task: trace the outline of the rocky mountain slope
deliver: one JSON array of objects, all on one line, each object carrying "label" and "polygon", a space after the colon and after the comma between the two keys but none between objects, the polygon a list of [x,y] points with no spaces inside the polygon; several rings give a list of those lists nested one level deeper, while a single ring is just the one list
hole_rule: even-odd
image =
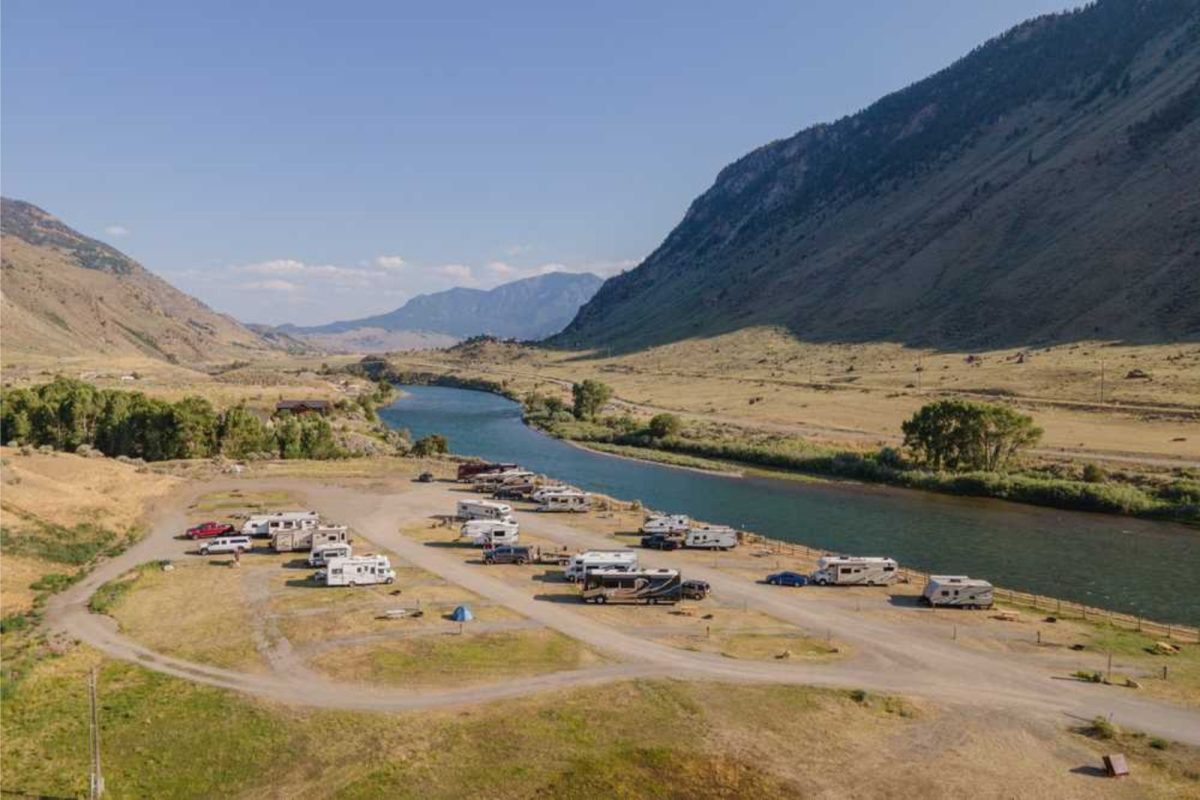
[{"label": "rocky mountain slope", "polygon": [[278,330],[316,345],[338,350],[375,351],[446,346],[475,335],[488,334],[502,338],[539,339],[558,332],[572,320],[578,310],[601,286],[604,280],[593,274],[555,272],[516,281],[487,290],[460,287],[413,298],[396,310],[381,315],[311,327],[281,326]]},{"label": "rocky mountain slope", "polygon": [[637,268],[608,281],[553,344],[628,349],[766,324],[784,325],[799,337],[817,341],[889,341],[948,347],[993,347],[1098,338],[1150,343],[1200,338],[1200,3],[1195,0],[1101,0],[1080,10],[1030,20],[976,49],[949,67],[852,115],[764,146],[725,168],[656,251]]},{"label": "rocky mountain slope", "polygon": [[236,357],[270,349],[270,345],[255,333],[171,286],[116,249],[80,233],[31,203],[5,198],[0,209],[0,326],[5,364],[29,358],[85,356],[145,356],[177,363],[199,362]]}]

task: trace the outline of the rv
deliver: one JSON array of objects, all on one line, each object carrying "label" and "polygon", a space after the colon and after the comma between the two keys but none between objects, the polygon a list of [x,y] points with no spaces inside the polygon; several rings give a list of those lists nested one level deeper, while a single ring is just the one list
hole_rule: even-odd
[{"label": "rv", "polygon": [[510,463],[470,462],[461,464],[457,467],[457,479],[460,481],[466,481],[477,475],[492,472],[499,472],[517,469],[518,465]]},{"label": "rv", "polygon": [[568,581],[575,582],[580,580],[587,574],[593,570],[600,569],[609,569],[625,571],[636,570],[638,566],[638,557],[636,551],[621,549],[623,550],[591,550],[571,556],[564,570],[564,576]]},{"label": "rv", "polygon": [[323,544],[340,543],[345,543],[349,541],[348,533],[346,526],[320,527],[311,529],[289,530],[278,531],[271,536],[271,548],[277,552],[288,552],[302,550],[310,550]]},{"label": "rv", "polygon": [[991,608],[994,602],[992,585],[987,581],[966,576],[931,576],[922,593],[921,601],[931,606],[951,606],[967,608]]},{"label": "rv", "polygon": [[688,529],[684,537],[683,546],[690,548],[727,550],[737,546],[738,542],[737,531],[727,526],[693,526]]},{"label": "rv", "polygon": [[897,562],[891,558],[843,556],[824,556],[818,560],[816,571],[811,574],[811,581],[819,585],[843,585],[864,584],[870,586],[892,584],[897,578]]},{"label": "rv", "polygon": [[241,531],[242,535],[255,536],[271,536],[275,531],[290,530],[295,530],[318,527],[320,518],[316,511],[284,511],[270,514],[250,516],[243,525]]},{"label": "rv", "polygon": [[535,490],[530,494],[530,499],[540,504],[547,497],[554,494],[559,494],[580,491],[574,487],[564,484],[543,485]]},{"label": "rv", "polygon": [[687,515],[655,515],[647,518],[641,527],[640,532],[649,535],[653,534],[684,535],[693,524]]},{"label": "rv", "polygon": [[511,520],[512,507],[506,504],[485,500],[461,500],[457,502],[456,513],[457,518],[467,520],[477,519],[498,520]]},{"label": "rv", "polygon": [[519,540],[519,527],[518,523],[511,521],[477,519],[468,521],[460,528],[460,537],[471,540],[474,545],[485,547],[502,544],[516,544]]},{"label": "rv", "polygon": [[317,573],[317,579],[324,582],[327,586],[350,586],[380,584],[392,584],[396,578],[388,557],[381,555],[366,555],[330,559],[325,569]]},{"label": "rv", "polygon": [[600,604],[622,602],[657,604],[678,602],[682,595],[682,581],[678,571],[670,569],[654,569],[622,572],[600,570],[588,573],[584,579],[581,595],[584,602]]},{"label": "rv", "polygon": [[590,510],[591,502],[591,495],[583,492],[570,491],[545,495],[539,504],[536,510],[540,512],[555,512],[559,511],[572,512],[586,512]]},{"label": "rv", "polygon": [[473,488],[477,492],[489,492],[509,483],[524,482],[534,477],[534,473],[520,470],[513,470],[504,472],[483,474],[472,479]]},{"label": "rv", "polygon": [[307,560],[309,566],[315,567],[326,566],[333,558],[347,558],[352,556],[352,548],[350,544],[345,542],[321,544],[313,548]]}]

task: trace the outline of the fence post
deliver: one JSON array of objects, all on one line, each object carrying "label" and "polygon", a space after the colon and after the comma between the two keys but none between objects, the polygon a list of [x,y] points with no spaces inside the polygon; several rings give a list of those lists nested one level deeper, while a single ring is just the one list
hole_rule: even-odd
[{"label": "fence post", "polygon": [[1167,639],[1170,641],[1173,637],[1173,628],[1172,624],[1168,623],[1167,628]]}]

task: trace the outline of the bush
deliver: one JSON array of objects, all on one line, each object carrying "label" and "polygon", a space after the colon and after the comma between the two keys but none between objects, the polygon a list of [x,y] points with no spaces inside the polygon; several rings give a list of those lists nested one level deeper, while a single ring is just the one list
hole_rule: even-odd
[{"label": "bush", "polygon": [[413,445],[411,451],[412,455],[418,457],[425,457],[448,452],[448,443],[446,438],[439,434],[432,434],[417,440]]},{"label": "bush", "polygon": [[682,427],[682,423],[679,417],[673,414],[667,413],[660,413],[651,418],[648,429],[652,437],[661,439],[666,437],[678,435]]},{"label": "bush", "polygon": [[1103,716],[1095,716],[1084,731],[1088,735],[1098,739],[1109,740],[1116,738],[1120,731],[1109,719]]},{"label": "bush", "polygon": [[1088,463],[1083,466],[1082,479],[1088,483],[1104,483],[1107,479],[1107,473],[1101,466],[1095,463]]}]

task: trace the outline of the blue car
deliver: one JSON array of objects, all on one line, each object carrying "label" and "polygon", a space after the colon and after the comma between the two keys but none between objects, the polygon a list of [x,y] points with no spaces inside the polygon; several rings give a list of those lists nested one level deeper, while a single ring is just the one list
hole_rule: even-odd
[{"label": "blue car", "polygon": [[766,581],[769,585],[790,586],[806,586],[809,582],[809,576],[800,573],[788,571],[784,571],[768,575]]}]

